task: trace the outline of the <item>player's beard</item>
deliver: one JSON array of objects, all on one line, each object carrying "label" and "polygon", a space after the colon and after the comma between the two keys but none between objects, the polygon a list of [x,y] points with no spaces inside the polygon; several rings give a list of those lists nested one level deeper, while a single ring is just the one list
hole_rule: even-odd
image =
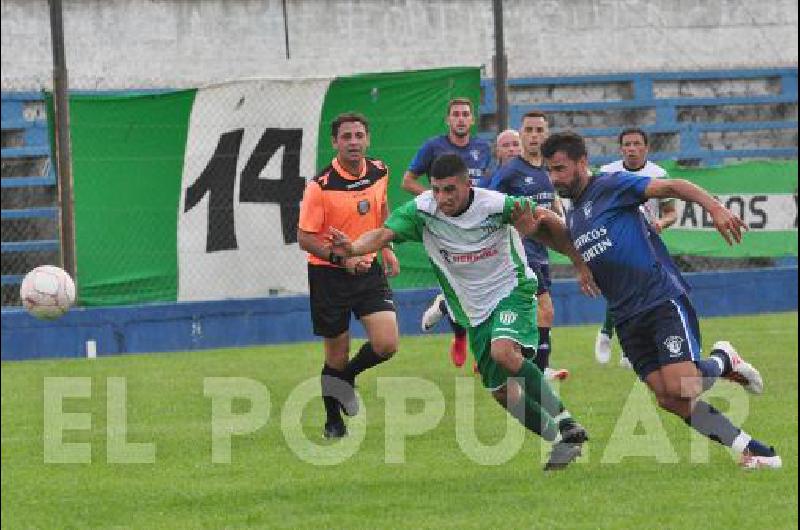
[{"label": "player's beard", "polygon": [[570,182],[564,186],[556,187],[556,191],[561,198],[571,199],[575,199],[579,193],[580,183],[580,177],[579,172],[577,169],[574,173]]}]

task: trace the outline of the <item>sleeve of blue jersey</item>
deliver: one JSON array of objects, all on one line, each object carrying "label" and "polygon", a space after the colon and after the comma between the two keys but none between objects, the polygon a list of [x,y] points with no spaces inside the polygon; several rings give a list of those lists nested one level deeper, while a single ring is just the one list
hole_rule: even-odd
[{"label": "sleeve of blue jersey", "polygon": [[507,174],[507,167],[501,166],[496,170],[492,176],[490,181],[487,187],[488,189],[502,192],[506,192],[502,189],[502,184],[506,174]]},{"label": "sleeve of blue jersey", "polygon": [[416,175],[428,174],[432,161],[432,146],[430,141],[426,141],[416,154],[409,165],[408,170]]},{"label": "sleeve of blue jersey", "polygon": [[620,206],[637,206],[646,202],[645,191],[651,180],[651,177],[639,176],[624,172],[618,172],[608,177],[613,188],[613,192],[615,196],[615,202]]}]

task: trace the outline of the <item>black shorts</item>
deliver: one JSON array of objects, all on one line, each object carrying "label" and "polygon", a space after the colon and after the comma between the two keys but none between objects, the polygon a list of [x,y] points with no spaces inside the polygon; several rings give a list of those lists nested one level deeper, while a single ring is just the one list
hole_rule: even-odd
[{"label": "black shorts", "polygon": [[310,303],[314,334],[327,338],[333,338],[348,330],[352,311],[357,318],[377,312],[395,310],[392,293],[380,264],[375,259],[369,272],[355,276],[340,268],[308,264]]},{"label": "black shorts", "polygon": [[650,373],[664,365],[687,361],[699,361],[701,357],[701,337],[697,316],[687,296],[684,295],[674,300],[669,300],[641,314],[635,316],[616,326],[618,336],[623,352],[630,362],[638,375],[643,381]]},{"label": "black shorts", "polygon": [[537,295],[539,295],[550,291],[552,283],[550,273],[549,263],[529,263],[528,265],[536,275],[538,280]]}]

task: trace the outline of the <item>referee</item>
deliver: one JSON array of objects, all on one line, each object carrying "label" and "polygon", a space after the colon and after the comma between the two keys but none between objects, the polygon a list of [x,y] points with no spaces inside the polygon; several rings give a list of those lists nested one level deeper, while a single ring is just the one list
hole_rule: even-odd
[{"label": "referee", "polygon": [[[390,358],[398,347],[398,329],[392,294],[386,277],[399,274],[399,265],[391,247],[381,248],[383,267],[379,264],[375,253],[345,259],[332,253],[325,239],[332,225],[354,239],[368,231],[381,226],[388,215],[387,191],[388,169],[382,161],[365,157],[369,142],[369,126],[365,116],[353,113],[338,115],[331,125],[332,144],[337,154],[330,164],[307,185],[301,206],[298,230],[299,247],[308,252],[308,272],[311,313],[315,335],[323,337],[325,360],[321,375],[322,395],[326,413],[324,436],[328,438],[340,438],[348,434],[341,412],[351,416],[358,412],[358,403],[353,389],[357,374]],[[349,359],[350,342],[349,327],[352,312],[360,320],[368,337],[353,359]]]}]

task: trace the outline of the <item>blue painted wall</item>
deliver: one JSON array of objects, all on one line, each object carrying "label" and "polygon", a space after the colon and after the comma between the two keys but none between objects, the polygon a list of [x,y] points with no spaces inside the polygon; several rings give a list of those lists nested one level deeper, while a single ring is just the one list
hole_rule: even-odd
[{"label": "blue painted wall", "polygon": [[[95,339],[99,356],[132,353],[179,351],[315,340],[312,333],[307,297],[292,297],[214,302],[175,303],[109,308],[76,308],[57,321],[47,322],[37,320],[20,309],[3,309],[2,314],[2,360],[13,360],[58,357],[85,357],[86,341]],[[700,317],[797,310],[797,267],[788,267],[716,273],[694,273],[686,275],[694,290],[692,297]],[[600,322],[604,314],[604,301],[584,298],[573,280],[554,281],[552,293],[556,310],[556,326]],[[395,293],[401,334],[420,334],[420,316],[435,293],[431,290],[414,290]],[[353,328],[355,336],[363,336],[357,323]],[[440,331],[446,331],[446,324],[440,324]]]}]

